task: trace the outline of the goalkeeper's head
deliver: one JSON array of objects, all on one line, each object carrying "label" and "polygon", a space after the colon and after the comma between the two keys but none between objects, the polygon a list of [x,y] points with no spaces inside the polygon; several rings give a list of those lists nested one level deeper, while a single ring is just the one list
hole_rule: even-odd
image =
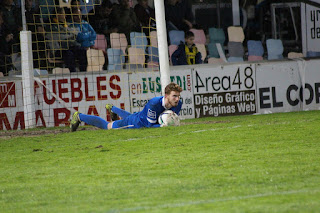
[{"label": "goalkeeper's head", "polygon": [[169,109],[178,105],[179,103],[180,98],[180,94],[182,91],[182,89],[178,84],[174,83],[169,83],[165,88],[165,105],[167,109]]}]

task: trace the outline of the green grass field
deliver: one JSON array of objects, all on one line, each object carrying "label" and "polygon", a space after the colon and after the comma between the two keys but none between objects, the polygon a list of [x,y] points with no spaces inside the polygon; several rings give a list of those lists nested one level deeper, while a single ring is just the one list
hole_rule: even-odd
[{"label": "green grass field", "polygon": [[320,212],[320,111],[303,112],[248,116],[241,116],[188,120],[184,121],[180,127],[128,130],[85,130],[72,133],[51,134],[24,137],[0,138],[0,212],[7,212]]}]

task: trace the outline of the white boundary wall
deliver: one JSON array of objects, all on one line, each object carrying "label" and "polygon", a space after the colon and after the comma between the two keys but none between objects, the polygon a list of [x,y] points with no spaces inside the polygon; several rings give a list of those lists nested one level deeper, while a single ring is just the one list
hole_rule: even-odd
[{"label": "white boundary wall", "polygon": [[[239,64],[188,66],[181,66],[171,67],[171,81],[178,83],[183,89],[182,95],[183,107],[180,115],[182,119],[199,118],[203,117],[233,115],[259,114],[320,109],[320,60],[292,60],[288,61],[266,61],[259,63],[252,63],[246,62]],[[150,98],[161,95],[161,85],[159,73],[151,72],[145,72],[129,73],[123,72],[108,74],[110,73],[78,73],[67,76],[50,76],[41,80],[59,98],[55,97],[42,85],[35,81],[35,109],[36,125],[48,127],[67,125],[73,111],[77,110],[82,113],[98,115],[105,119],[109,119],[104,107],[106,103],[110,103],[132,112],[140,111],[145,104]],[[0,130],[25,129],[22,96],[22,81],[6,78],[0,78]],[[62,99],[62,104],[57,100]]]}]

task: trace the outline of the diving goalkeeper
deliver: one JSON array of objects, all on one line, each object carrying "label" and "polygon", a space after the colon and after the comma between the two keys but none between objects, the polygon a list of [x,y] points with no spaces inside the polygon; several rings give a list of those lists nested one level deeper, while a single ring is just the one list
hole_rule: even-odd
[{"label": "diving goalkeeper", "polygon": [[161,96],[152,98],[145,106],[142,111],[132,114],[128,112],[116,107],[109,104],[106,105],[107,110],[108,110],[113,118],[115,113],[120,116],[123,120],[117,120],[112,122],[108,122],[100,117],[92,115],[88,115],[77,112],[74,113],[70,124],[71,132],[76,131],[81,122],[103,129],[133,128],[152,127],[160,127],[160,124],[157,123],[159,115],[164,111],[170,109],[178,115],[180,111],[182,106],[182,102],[180,99],[180,93],[182,92],[182,88],[178,85],[174,83],[169,83],[165,88],[165,96]]}]

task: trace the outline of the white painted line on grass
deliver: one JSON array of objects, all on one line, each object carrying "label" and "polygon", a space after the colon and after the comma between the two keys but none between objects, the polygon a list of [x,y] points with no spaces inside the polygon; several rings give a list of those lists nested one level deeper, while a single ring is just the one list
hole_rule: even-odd
[{"label": "white painted line on grass", "polygon": [[265,197],[283,195],[299,194],[306,193],[316,193],[320,191],[320,189],[314,189],[312,190],[305,189],[301,190],[297,190],[278,192],[272,192],[259,194],[243,196],[238,196],[227,198],[222,198],[205,200],[193,201],[178,203],[165,204],[154,206],[143,206],[130,208],[118,209],[109,210],[108,212],[110,213],[127,212],[132,212],[144,210],[158,209],[171,208],[182,207],[194,205],[205,204],[220,203],[218,202],[236,201],[241,200],[258,198]]}]

